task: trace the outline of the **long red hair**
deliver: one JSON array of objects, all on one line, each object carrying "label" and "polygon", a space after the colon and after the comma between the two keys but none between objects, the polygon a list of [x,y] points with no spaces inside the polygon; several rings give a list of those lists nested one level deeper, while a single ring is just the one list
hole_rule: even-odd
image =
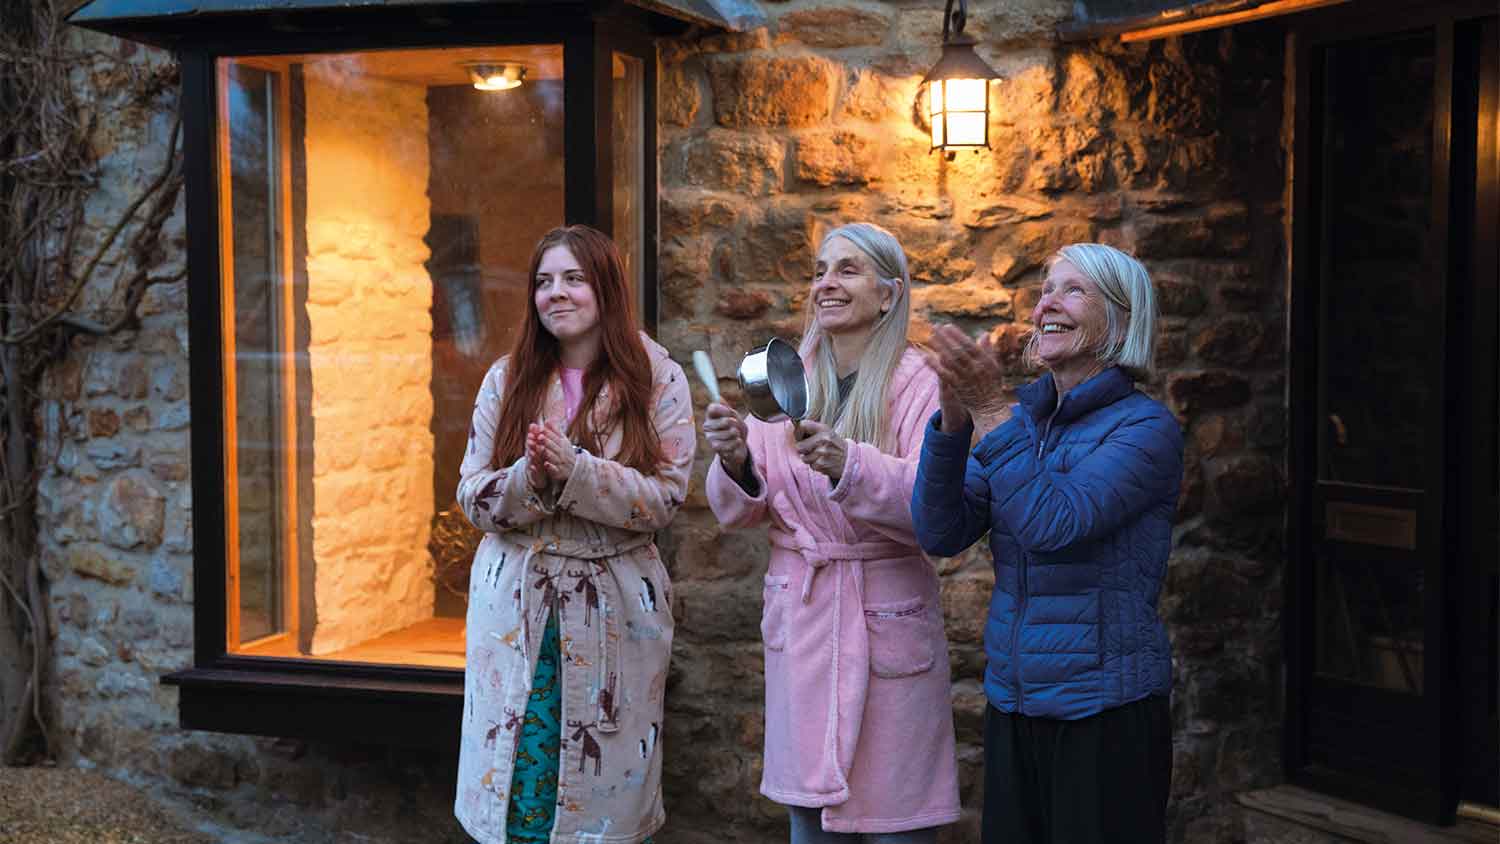
[{"label": "long red hair", "polygon": [[[538,269],[545,252],[559,245],[570,250],[595,294],[600,323],[600,350],[583,377],[583,399],[566,433],[570,441],[599,456],[601,443],[616,426],[621,432],[621,448],[614,460],[648,474],[654,474],[664,455],[652,420],[653,378],[651,363],[640,337],[635,302],[625,278],[623,263],[615,243],[601,232],[582,224],[552,229],[538,243],[529,262],[527,311],[510,355],[495,442],[496,466],[510,465],[524,454],[527,426],[537,418],[561,358],[560,341],[544,328],[535,304]],[[598,431],[591,423],[600,389],[608,383],[610,405],[606,424]]]}]

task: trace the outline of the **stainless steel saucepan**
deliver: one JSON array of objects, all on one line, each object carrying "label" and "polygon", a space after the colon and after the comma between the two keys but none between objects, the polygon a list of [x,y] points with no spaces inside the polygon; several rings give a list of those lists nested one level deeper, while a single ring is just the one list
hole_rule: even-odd
[{"label": "stainless steel saucepan", "polygon": [[803,362],[792,344],[778,338],[774,338],[746,355],[737,372],[738,381],[751,413],[763,422],[774,423],[789,420],[795,423],[801,421],[807,412],[807,384]]}]

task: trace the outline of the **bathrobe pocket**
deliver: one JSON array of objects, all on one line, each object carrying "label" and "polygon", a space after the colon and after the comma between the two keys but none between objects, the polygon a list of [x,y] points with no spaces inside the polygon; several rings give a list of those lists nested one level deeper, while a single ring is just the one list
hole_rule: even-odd
[{"label": "bathrobe pocket", "polygon": [[768,575],[764,577],[763,614],[761,625],[761,632],[765,648],[771,651],[781,651],[785,649],[787,637],[787,604],[790,599],[790,590],[791,578],[787,576],[774,576]]},{"label": "bathrobe pocket", "polygon": [[897,602],[866,605],[864,612],[868,632],[871,672],[878,678],[901,678],[925,673],[933,667],[935,659],[930,611],[924,598],[917,597]]}]

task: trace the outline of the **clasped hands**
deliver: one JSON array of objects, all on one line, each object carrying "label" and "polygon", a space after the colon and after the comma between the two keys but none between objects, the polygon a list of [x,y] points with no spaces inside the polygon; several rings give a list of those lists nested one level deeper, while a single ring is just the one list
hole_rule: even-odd
[{"label": "clasped hands", "polygon": [[525,450],[527,458],[527,481],[532,490],[542,492],[551,481],[564,482],[572,475],[576,461],[576,453],[573,445],[561,431],[549,420],[546,424],[531,423],[528,428]]},{"label": "clasped hands", "polygon": [[[743,480],[748,467],[749,452],[746,440],[748,429],[746,422],[731,407],[715,401],[707,406],[703,428],[705,436],[711,448],[718,454],[725,469],[736,480]],[[813,420],[804,420],[796,426],[796,451],[806,465],[829,478],[831,483],[837,484],[846,465],[848,454],[848,441],[829,426]]]},{"label": "clasped hands", "polygon": [[929,363],[940,378],[940,393],[941,427],[945,433],[957,433],[972,422],[977,437],[981,437],[1008,419],[1010,413],[1002,387],[1003,371],[988,336],[976,342],[955,325],[949,324],[934,327],[927,353]]}]

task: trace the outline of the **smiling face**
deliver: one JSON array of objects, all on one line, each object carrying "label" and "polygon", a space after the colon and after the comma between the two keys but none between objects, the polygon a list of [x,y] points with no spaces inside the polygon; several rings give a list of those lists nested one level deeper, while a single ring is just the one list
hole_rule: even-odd
[{"label": "smiling face", "polygon": [[824,245],[818,256],[813,276],[811,294],[815,317],[820,328],[832,335],[868,332],[891,304],[896,292],[879,282],[872,260],[848,239],[835,236]]},{"label": "smiling face", "polygon": [[534,282],[534,303],[543,327],[565,347],[596,337],[599,329],[599,311],[595,292],[572,252],[565,245],[558,245],[546,250],[539,264]]},{"label": "smiling face", "polygon": [[1037,335],[1034,348],[1037,356],[1046,367],[1054,371],[1083,363],[1094,364],[1099,350],[1107,338],[1108,322],[1105,299],[1093,281],[1068,261],[1062,258],[1052,264],[1042,288],[1042,295],[1030,316]]}]

